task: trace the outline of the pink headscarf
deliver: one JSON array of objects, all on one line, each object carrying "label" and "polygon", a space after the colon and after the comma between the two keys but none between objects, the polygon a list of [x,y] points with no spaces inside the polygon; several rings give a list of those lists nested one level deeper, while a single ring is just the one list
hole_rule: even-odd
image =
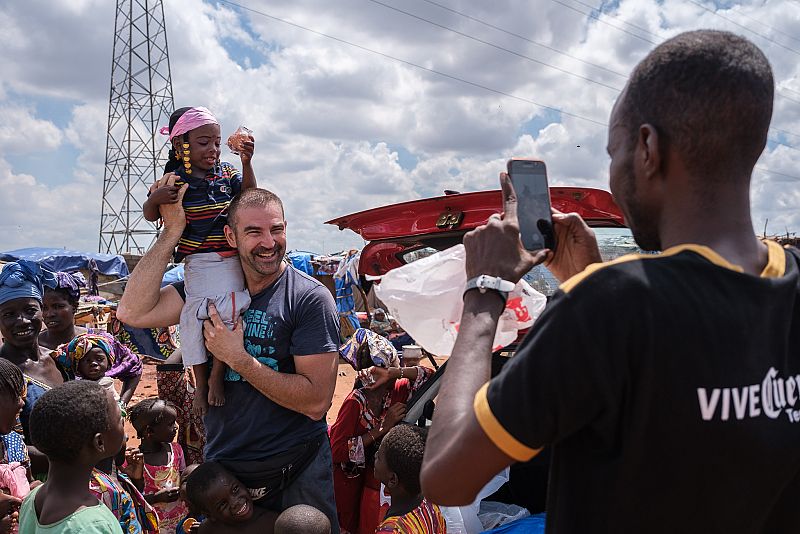
[{"label": "pink headscarf", "polygon": [[162,127],[159,132],[163,135],[169,135],[171,139],[181,136],[186,133],[199,127],[209,124],[220,124],[212,113],[206,107],[193,107],[188,110],[178,119],[170,132],[168,127]]}]

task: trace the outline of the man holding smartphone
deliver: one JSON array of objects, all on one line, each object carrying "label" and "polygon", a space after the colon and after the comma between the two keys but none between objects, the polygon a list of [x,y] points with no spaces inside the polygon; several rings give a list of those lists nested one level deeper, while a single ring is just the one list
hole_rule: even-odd
[{"label": "man holding smartphone", "polygon": [[765,146],[772,110],[774,84],[770,65],[761,51],[747,40],[726,32],[699,31],[682,34],[658,46],[637,66],[612,112],[609,129],[610,187],[640,247],[662,254],[627,256],[602,265],[594,235],[576,215],[553,215],[558,251],[526,251],[520,241],[516,196],[507,174],[500,175],[506,211],[465,236],[467,279],[484,275],[514,282],[541,261],[564,283],[501,374],[489,381],[492,340],[504,303],[501,292],[467,290],[459,334],[442,385],[422,469],[423,492],[430,501],[445,505],[468,504],[491,477],[511,463],[530,459],[545,446],[553,447],[547,510],[547,532],[800,532],[800,289],[800,252],[757,239],[749,215],[749,176]]}]

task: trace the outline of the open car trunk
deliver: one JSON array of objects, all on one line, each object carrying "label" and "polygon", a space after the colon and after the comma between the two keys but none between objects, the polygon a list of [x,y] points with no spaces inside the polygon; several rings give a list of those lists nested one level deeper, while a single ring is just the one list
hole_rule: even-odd
[{"label": "open car trunk", "polygon": [[[369,242],[362,250],[358,272],[363,275],[382,276],[391,270],[438,251],[444,250],[462,242],[465,233],[485,223],[492,214],[502,212],[502,191],[494,190],[441,196],[389,205],[343,216],[326,222],[356,232]],[[550,187],[551,205],[560,212],[576,212],[593,228],[625,229],[623,215],[607,191],[588,188],[564,187]],[[513,465],[509,482],[487,499],[523,506],[533,514],[544,511],[550,456],[548,448],[528,462]],[[448,365],[445,361],[436,372],[409,400],[404,423],[427,426],[434,416],[436,397]],[[546,271],[543,267],[536,267],[526,278],[534,288],[548,295],[556,289],[539,270]],[[496,376],[517,348],[515,343],[492,355],[492,376]],[[631,246],[626,244],[608,254],[603,254],[606,260],[630,251]]]}]

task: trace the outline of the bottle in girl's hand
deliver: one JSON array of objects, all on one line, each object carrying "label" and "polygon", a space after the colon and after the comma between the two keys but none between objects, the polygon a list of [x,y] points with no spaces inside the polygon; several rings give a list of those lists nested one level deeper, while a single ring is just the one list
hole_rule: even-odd
[{"label": "bottle in girl's hand", "polygon": [[227,144],[232,153],[238,155],[241,151],[242,147],[242,143],[248,141],[253,132],[245,126],[240,125],[234,133],[227,139]]}]

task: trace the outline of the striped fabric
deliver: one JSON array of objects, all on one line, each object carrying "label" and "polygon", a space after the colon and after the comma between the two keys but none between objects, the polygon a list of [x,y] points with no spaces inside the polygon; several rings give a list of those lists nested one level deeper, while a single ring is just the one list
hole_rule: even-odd
[{"label": "striped fabric", "polygon": [[377,527],[376,534],[384,533],[407,534],[446,534],[447,530],[445,520],[438,505],[429,503],[426,499],[423,499],[419,506],[405,515],[388,517]]},{"label": "striped fabric", "polygon": [[180,180],[175,184],[180,185],[188,182],[189,186],[183,200],[183,206],[186,214],[187,226],[179,241],[174,257],[175,262],[179,262],[188,255],[197,253],[218,252],[228,252],[233,250],[227,243],[223,230],[227,220],[226,210],[232,198],[241,191],[241,176],[240,171],[227,162],[220,162],[203,178],[188,176],[181,169]]}]

